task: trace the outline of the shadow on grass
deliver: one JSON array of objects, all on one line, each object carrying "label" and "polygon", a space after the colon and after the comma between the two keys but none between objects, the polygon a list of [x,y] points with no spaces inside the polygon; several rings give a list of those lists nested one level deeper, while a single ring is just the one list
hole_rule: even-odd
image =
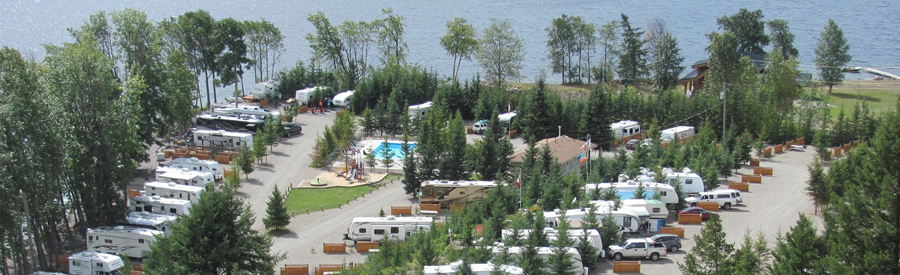
[{"label": "shadow on grass", "polygon": [[844,93],[833,93],[829,95],[831,96],[844,99],[854,99],[868,101],[877,102],[881,102],[881,100],[882,99],[871,96],[858,94]]},{"label": "shadow on grass", "polygon": [[266,234],[271,237],[292,238],[296,238],[298,237],[296,233],[288,229],[284,228],[280,229],[269,230]]}]

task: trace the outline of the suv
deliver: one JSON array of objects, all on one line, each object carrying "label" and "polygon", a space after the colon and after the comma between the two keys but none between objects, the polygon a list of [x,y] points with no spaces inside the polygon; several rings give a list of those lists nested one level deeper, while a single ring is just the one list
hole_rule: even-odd
[{"label": "suv", "polygon": [[489,120],[482,119],[473,124],[473,132],[476,133],[484,133],[487,127],[488,121]]},{"label": "suv", "polygon": [[284,126],[284,135],[289,137],[295,134],[299,134],[302,132],[302,128],[299,124],[295,123],[285,123]]},{"label": "suv", "polygon": [[742,204],[742,200],[741,193],[739,190],[733,189],[726,189],[722,190],[716,190],[710,191],[717,194],[728,194],[733,198],[736,200],[736,204]]},{"label": "suv", "polygon": [[733,193],[727,192],[718,192],[715,191],[711,192],[702,192],[698,195],[694,197],[689,197],[684,200],[692,207],[696,206],[698,202],[709,201],[714,201],[718,203],[720,207],[727,210],[738,203],[736,198],[732,197]]},{"label": "suv", "polygon": [[667,256],[667,251],[664,244],[655,242],[649,238],[629,239],[618,245],[613,245],[609,246],[610,252],[606,255],[611,255],[615,261],[619,261],[626,257],[639,258],[649,258],[654,261],[658,260],[660,256]]},{"label": "suv", "polygon": [[676,235],[672,234],[657,234],[650,237],[654,242],[664,244],[668,251],[673,252],[677,252],[682,246],[680,238]]}]

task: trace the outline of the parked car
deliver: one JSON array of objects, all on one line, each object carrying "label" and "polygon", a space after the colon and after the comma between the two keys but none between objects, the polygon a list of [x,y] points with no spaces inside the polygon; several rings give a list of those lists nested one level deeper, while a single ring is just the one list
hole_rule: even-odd
[{"label": "parked car", "polygon": [[609,246],[610,252],[606,255],[611,255],[612,258],[617,261],[621,260],[626,257],[633,258],[649,258],[654,261],[658,260],[662,256],[667,256],[667,251],[664,244],[655,242],[649,238],[637,238],[635,239],[629,239],[618,245],[613,245]]},{"label": "parked car", "polygon": [[625,148],[629,150],[634,150],[639,143],[641,141],[636,139],[631,139],[624,144]]},{"label": "parked car", "polygon": [[681,241],[678,235],[670,234],[657,234],[650,237],[654,242],[664,244],[668,251],[673,252],[677,252],[682,246]]},{"label": "parked car", "polygon": [[489,120],[483,119],[482,119],[473,124],[473,132],[476,133],[480,134],[484,133],[487,127],[488,121]]},{"label": "parked car", "polygon": [[302,126],[296,123],[285,123],[284,126],[284,135],[289,137],[296,134],[300,134],[302,131]]},{"label": "parked car", "polygon": [[702,218],[703,222],[708,220],[713,216],[718,216],[718,214],[713,212],[708,211],[699,207],[689,207],[684,209],[679,212],[679,214],[700,214]]}]

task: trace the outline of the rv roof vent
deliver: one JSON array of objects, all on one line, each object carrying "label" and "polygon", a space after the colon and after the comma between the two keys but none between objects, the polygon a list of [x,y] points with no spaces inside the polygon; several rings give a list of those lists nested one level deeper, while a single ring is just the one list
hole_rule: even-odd
[{"label": "rv roof vent", "polygon": [[395,220],[395,216],[391,215],[390,215],[385,218],[388,220]]},{"label": "rv roof vent", "polygon": [[690,168],[686,167],[683,169],[684,174],[685,173],[691,173],[692,171]]},{"label": "rv roof vent", "polygon": [[115,226],[114,228],[118,230],[123,230],[124,228],[124,226]]},{"label": "rv roof vent", "polygon": [[150,198],[153,200],[160,200],[161,197],[157,195],[155,195]]},{"label": "rv roof vent", "polygon": [[169,186],[174,186],[172,187],[176,186],[176,183],[172,182],[171,182],[168,183]]},{"label": "rv roof vent", "polygon": [[561,210],[559,209],[555,209],[554,212],[556,214],[561,214]]}]

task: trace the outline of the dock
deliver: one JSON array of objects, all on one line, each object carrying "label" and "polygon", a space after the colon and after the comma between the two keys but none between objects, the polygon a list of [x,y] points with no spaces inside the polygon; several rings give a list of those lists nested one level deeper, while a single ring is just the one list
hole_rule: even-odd
[{"label": "dock", "polygon": [[895,75],[884,71],[873,68],[863,68],[862,70],[869,73],[888,78],[896,80],[896,79],[900,79],[900,76]]}]

